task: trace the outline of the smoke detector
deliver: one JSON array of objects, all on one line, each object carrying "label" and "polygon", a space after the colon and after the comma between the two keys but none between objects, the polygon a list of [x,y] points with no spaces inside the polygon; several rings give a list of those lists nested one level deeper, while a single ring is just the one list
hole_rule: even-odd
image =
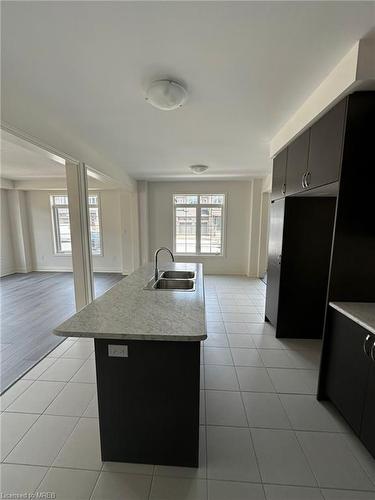
[{"label": "smoke detector", "polygon": [[193,173],[198,175],[203,173],[204,172],[208,169],[208,166],[204,165],[193,165],[189,167],[193,172]]},{"label": "smoke detector", "polygon": [[173,110],[183,106],[187,97],[187,90],[179,83],[172,80],[157,80],[152,82],[147,90],[145,100],[158,109],[166,111]]}]

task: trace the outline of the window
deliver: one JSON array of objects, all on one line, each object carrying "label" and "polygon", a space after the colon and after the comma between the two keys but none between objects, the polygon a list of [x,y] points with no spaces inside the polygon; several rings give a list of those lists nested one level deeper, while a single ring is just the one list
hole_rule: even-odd
[{"label": "window", "polygon": [[91,245],[92,255],[102,255],[102,248],[101,227],[100,223],[99,200],[99,195],[88,195],[89,215],[90,231]]},{"label": "window", "polygon": [[174,218],[175,222],[174,233],[174,253],[179,254],[208,255],[223,255],[224,214],[225,195],[221,194],[216,194],[198,195],[194,194],[184,195],[175,194],[173,198],[174,202]]},{"label": "window", "polygon": [[[55,253],[60,254],[71,255],[71,237],[69,213],[68,202],[68,195],[53,195],[50,197],[51,203],[55,248]],[[99,194],[90,194],[88,198],[91,247],[92,255],[102,255],[102,242],[100,218],[100,213]]]},{"label": "window", "polygon": [[51,201],[53,216],[53,224],[55,236],[55,249],[56,253],[63,254],[71,254],[71,240],[70,223],[68,205],[68,196],[58,196],[51,196]]}]

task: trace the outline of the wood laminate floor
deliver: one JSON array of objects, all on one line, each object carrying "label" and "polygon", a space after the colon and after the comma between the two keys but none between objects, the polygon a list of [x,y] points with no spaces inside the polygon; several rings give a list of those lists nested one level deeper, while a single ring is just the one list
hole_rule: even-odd
[{"label": "wood laminate floor", "polygon": [[[26,274],[13,274],[0,279],[0,292],[1,308],[0,317],[1,335],[0,350],[1,366],[0,391],[2,392],[13,383],[63,340],[52,333],[55,327],[75,312],[73,273],[33,272]],[[117,273],[94,273],[95,293],[97,297],[101,295],[124,276]]]}]

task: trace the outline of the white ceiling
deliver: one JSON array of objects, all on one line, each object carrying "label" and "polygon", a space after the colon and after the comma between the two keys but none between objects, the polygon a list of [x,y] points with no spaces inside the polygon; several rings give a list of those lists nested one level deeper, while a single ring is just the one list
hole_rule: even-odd
[{"label": "white ceiling", "polygon": [[[66,189],[66,180],[65,161],[61,158],[12,134],[5,131],[1,131],[0,150],[0,184],[2,179],[6,179],[14,182],[14,188],[27,190],[34,189]],[[92,169],[88,168],[88,185],[89,189],[116,189],[122,186],[110,177],[104,177]]]},{"label": "white ceiling", "polygon": [[1,159],[0,173],[1,177],[11,180],[21,180],[55,178],[65,178],[65,165],[63,160],[51,154],[8,133],[3,131],[1,135],[0,149]]},{"label": "white ceiling", "polygon": [[[73,143],[96,151],[112,163],[136,178],[191,178],[188,166],[192,164],[208,164],[210,168],[204,177],[247,177],[270,172],[269,141],[356,41],[366,35],[375,24],[375,2],[99,2],[83,2],[2,2],[2,91],[4,120],[28,131],[37,131],[41,139],[50,141],[63,135]],[[171,112],[158,111],[144,101],[144,90],[149,82],[159,77],[172,77],[184,82],[189,90],[189,98],[184,108]]]}]

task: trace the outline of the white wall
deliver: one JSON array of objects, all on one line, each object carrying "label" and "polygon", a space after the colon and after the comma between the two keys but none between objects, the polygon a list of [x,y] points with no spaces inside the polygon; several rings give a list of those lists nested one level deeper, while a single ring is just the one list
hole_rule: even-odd
[{"label": "white wall", "polygon": [[1,189],[1,236],[1,267],[0,272],[1,276],[14,273],[26,273],[32,271],[32,256],[27,203],[26,195],[24,191]]},{"label": "white wall", "polygon": [[261,213],[262,191],[262,179],[254,179],[252,182],[250,213],[249,242],[248,266],[247,275],[251,277],[259,277],[259,264],[260,244],[261,222]]},{"label": "white wall", "polygon": [[122,264],[123,274],[130,274],[139,267],[140,263],[139,229],[138,197],[136,193],[125,191],[121,191],[120,197],[121,217],[121,230],[123,238],[122,245]]},{"label": "white wall", "polygon": [[137,181],[138,199],[138,213],[139,221],[138,219],[139,231],[139,240],[140,246],[139,250],[140,256],[140,261],[141,265],[146,264],[149,260],[149,252],[150,248],[149,239],[149,230],[148,226],[149,222],[148,209],[148,181]]},{"label": "white wall", "polygon": [[148,184],[149,241],[150,255],[160,246],[166,246],[173,249],[173,202],[172,195],[176,193],[184,194],[195,193],[226,193],[226,231],[225,252],[224,256],[196,257],[177,257],[177,261],[193,262],[197,261],[204,263],[205,274],[247,274],[249,260],[249,241],[251,190],[251,181],[201,181],[188,182],[152,182]]},{"label": "white wall", "polygon": [[260,277],[264,276],[267,270],[268,260],[268,250],[269,230],[270,212],[271,200],[271,196],[269,192],[263,192],[262,195],[261,220],[260,237],[260,244],[259,261],[258,272]]},{"label": "white wall", "polygon": [[108,190],[100,192],[102,221],[103,249],[103,256],[93,256],[93,270],[99,272],[122,272],[122,240],[121,217],[120,194],[118,190]]},{"label": "white wall", "polygon": [[[29,210],[30,230],[33,254],[33,269],[40,271],[72,271],[72,260],[71,256],[62,256],[54,254],[54,249],[53,232],[51,219],[50,200],[49,198],[51,193],[47,191],[29,191],[27,194],[27,201]],[[106,190],[100,192],[102,224],[103,246],[103,256],[93,256],[93,263],[94,271],[101,272],[122,272],[122,266],[121,216],[120,211],[120,192],[117,190]]]},{"label": "white wall", "polygon": [[5,189],[1,189],[0,197],[1,205],[0,217],[1,221],[0,232],[0,276],[4,276],[11,274],[15,272],[15,265],[12,242],[12,238],[9,218],[8,201],[8,191]]},{"label": "white wall", "polygon": [[363,39],[356,42],[355,44],[325,78],[300,107],[289,119],[282,127],[273,138],[270,143],[270,157],[273,157],[296,137],[309,127],[345,96],[357,90],[374,90],[375,68],[374,62],[375,44],[372,36],[367,39]]}]

